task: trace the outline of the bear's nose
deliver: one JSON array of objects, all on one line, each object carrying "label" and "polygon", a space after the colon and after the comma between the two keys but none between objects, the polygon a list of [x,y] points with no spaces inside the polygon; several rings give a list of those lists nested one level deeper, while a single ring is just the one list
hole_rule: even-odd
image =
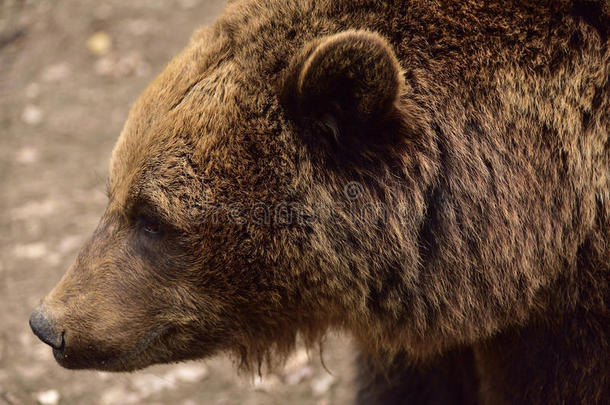
[{"label": "bear's nose", "polygon": [[58,332],[52,325],[48,319],[44,314],[40,307],[31,314],[29,321],[30,326],[34,334],[41,340],[53,348],[59,350],[63,350],[63,333]]}]

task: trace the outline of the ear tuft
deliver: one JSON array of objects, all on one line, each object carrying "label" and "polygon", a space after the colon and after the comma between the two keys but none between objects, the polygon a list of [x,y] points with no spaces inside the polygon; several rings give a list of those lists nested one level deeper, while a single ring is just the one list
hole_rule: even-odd
[{"label": "ear tuft", "polygon": [[294,61],[290,74],[284,86],[284,99],[288,99],[297,108],[298,112],[319,120],[323,117],[332,117],[340,124],[346,121],[368,123],[381,119],[392,110],[394,103],[398,100],[403,81],[400,65],[389,44],[379,34],[362,30],[351,30],[316,40],[309,44]]}]

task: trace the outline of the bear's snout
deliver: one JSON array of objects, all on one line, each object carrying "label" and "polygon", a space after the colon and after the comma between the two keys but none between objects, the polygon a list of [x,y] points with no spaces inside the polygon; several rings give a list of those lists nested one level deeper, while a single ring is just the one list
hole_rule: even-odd
[{"label": "bear's snout", "polygon": [[63,351],[64,345],[63,332],[60,331],[51,323],[41,307],[37,307],[31,315],[29,321],[30,326],[34,334],[41,340],[56,350]]}]

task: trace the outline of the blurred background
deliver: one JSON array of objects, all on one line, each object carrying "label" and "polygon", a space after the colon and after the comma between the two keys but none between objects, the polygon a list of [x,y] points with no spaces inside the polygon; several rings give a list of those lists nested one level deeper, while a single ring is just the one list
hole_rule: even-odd
[{"label": "blurred background", "polygon": [[104,190],[110,152],[132,103],[147,84],[186,43],[195,28],[212,22],[225,6],[225,0],[108,0],[0,0],[0,404],[177,404],[184,405],[207,404],[345,404],[350,402],[353,385],[353,353],[345,337],[329,337],[323,350],[324,370],[318,352],[297,351],[285,368],[261,379],[238,375],[230,359],[222,357],[170,366],[156,366],[133,374],[119,374],[64,370],[55,363],[50,349],[31,334],[28,324],[29,314],[43,296],[47,294],[74,260],[80,246],[93,230],[106,204]]}]

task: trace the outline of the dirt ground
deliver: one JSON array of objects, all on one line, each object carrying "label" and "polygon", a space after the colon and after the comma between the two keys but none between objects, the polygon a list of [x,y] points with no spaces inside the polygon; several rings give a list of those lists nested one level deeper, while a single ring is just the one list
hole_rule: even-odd
[{"label": "dirt ground", "polygon": [[102,2],[89,0],[0,0],[0,404],[238,404],[349,404],[352,389],[353,353],[346,337],[330,337],[322,354],[330,375],[321,366],[318,352],[299,351],[285,369],[255,381],[245,376],[238,376],[230,360],[223,357],[171,366],[157,366],[132,374],[118,374],[64,370],[54,362],[50,349],[32,336],[27,321],[31,311],[72,263],[80,246],[93,229],[106,204],[104,189],[110,151],[126,117],[130,105],[145,86],[184,45],[195,28],[211,22],[224,6],[224,0],[111,0]]}]

